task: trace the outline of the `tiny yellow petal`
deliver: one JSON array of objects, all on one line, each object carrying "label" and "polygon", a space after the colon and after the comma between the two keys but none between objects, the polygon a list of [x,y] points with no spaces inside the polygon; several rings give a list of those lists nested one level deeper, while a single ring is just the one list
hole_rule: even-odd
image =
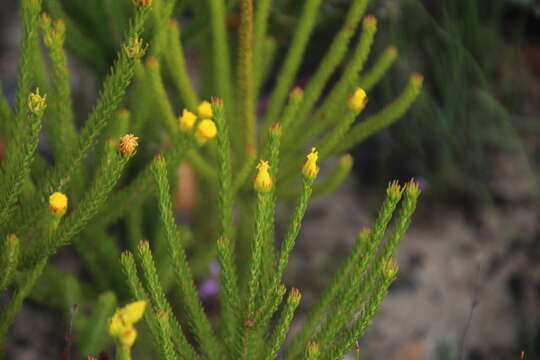
[{"label": "tiny yellow petal", "polygon": [[203,119],[199,124],[196,131],[195,135],[197,139],[201,142],[204,142],[213,138],[217,135],[217,128],[215,124],[212,120],[207,119]]},{"label": "tiny yellow petal", "polygon": [[179,126],[181,131],[188,131],[192,129],[195,123],[197,118],[195,114],[186,109],[184,109],[182,115],[179,119]]},{"label": "tiny yellow petal", "polygon": [[316,177],[319,171],[319,167],[317,166],[318,154],[318,153],[315,148],[312,148],[310,153],[307,155],[307,159],[302,169],[303,174],[307,177],[312,178]]},{"label": "tiny yellow petal", "polygon": [[354,93],[350,96],[348,100],[348,104],[349,108],[355,111],[359,111],[363,110],[367,102],[367,96],[365,91],[361,88],[357,88]]},{"label": "tiny yellow petal", "polygon": [[269,171],[270,166],[267,161],[261,160],[257,167],[258,172],[257,173],[254,180],[254,186],[255,190],[259,191],[264,192],[268,191],[272,189],[273,183]]},{"label": "tiny yellow petal", "polygon": [[197,111],[200,117],[205,118],[212,118],[213,116],[213,111],[211,103],[208,102],[208,101],[204,101],[198,106]]},{"label": "tiny yellow petal", "polygon": [[119,337],[125,327],[124,323],[122,319],[118,313],[115,313],[110,319],[109,329],[109,333],[113,336],[115,337]]},{"label": "tiny yellow petal", "polygon": [[127,326],[131,326],[134,323],[140,320],[143,316],[146,305],[146,301],[142,300],[141,301],[137,301],[129,304],[118,310],[117,312]]},{"label": "tiny yellow petal", "polygon": [[65,213],[67,209],[68,205],[68,200],[67,196],[60,192],[55,192],[49,196],[49,207],[52,212],[57,215]]}]

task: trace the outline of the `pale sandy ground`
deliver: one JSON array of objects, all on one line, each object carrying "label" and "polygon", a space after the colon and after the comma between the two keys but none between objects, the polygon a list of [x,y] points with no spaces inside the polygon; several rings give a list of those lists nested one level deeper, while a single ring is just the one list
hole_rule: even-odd
[{"label": "pale sandy ground", "polygon": [[[478,220],[467,219],[458,209],[436,208],[424,209],[421,200],[413,224],[397,254],[400,274],[373,323],[361,341],[363,359],[414,360],[443,359],[438,355],[442,346],[448,346],[454,352],[448,359],[457,358],[473,302],[477,301],[465,339],[464,352],[467,359],[520,359],[520,345],[527,342],[522,332],[526,330],[532,335],[537,327],[540,313],[540,268],[539,257],[540,204],[531,197],[531,184],[523,180],[520,163],[506,158],[499,164],[500,180],[490,185],[510,203],[503,207],[485,207]],[[351,245],[359,228],[372,224],[381,195],[369,194],[363,202],[361,195],[353,195],[355,185],[350,180],[331,196],[314,202],[310,208],[289,271],[289,283],[301,288],[313,284],[320,288],[327,282],[333,271],[319,272],[325,267],[333,269],[335,263]],[[308,303],[313,300],[308,293],[304,300]],[[511,287],[517,290],[512,294]]]}]

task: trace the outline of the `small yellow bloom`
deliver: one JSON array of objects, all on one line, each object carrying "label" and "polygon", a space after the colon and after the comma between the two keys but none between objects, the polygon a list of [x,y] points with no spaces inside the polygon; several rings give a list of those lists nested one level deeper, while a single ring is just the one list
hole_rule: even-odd
[{"label": "small yellow bloom", "polygon": [[364,17],[363,22],[364,26],[376,26],[377,24],[377,20],[375,16],[371,15],[368,15]]},{"label": "small yellow bloom", "polygon": [[403,190],[401,186],[398,182],[399,181],[395,180],[389,183],[386,192],[388,197],[397,201],[401,198]]},{"label": "small yellow bloom", "polygon": [[198,113],[201,118],[212,118],[213,116],[212,104],[207,101],[203,101],[198,107],[197,110]]},{"label": "small yellow bloom", "polygon": [[66,212],[68,205],[68,200],[67,196],[60,192],[55,192],[49,196],[49,207],[52,213],[56,215],[62,215]]},{"label": "small yellow bloom", "polygon": [[186,109],[184,109],[182,115],[179,119],[179,126],[181,131],[188,131],[192,129],[195,123],[197,118],[195,114]]},{"label": "small yellow bloom", "polygon": [[129,58],[140,58],[144,55],[146,51],[146,47],[143,42],[143,40],[137,37],[133,37],[131,38],[130,38],[127,45],[124,45],[124,48]]},{"label": "small yellow bloom", "polygon": [[359,112],[364,109],[365,106],[367,102],[367,96],[365,91],[361,88],[357,88],[354,93],[350,96],[348,100],[348,104],[349,108],[355,111]]},{"label": "small yellow bloom", "polygon": [[310,150],[312,151],[307,155],[307,159],[303,166],[302,171],[305,176],[309,178],[315,178],[317,175],[319,171],[319,167],[317,166],[318,154],[318,153],[314,147]]},{"label": "small yellow bloom", "polygon": [[40,23],[39,21],[40,26],[44,29],[46,29],[51,26],[52,22],[52,19],[48,13],[42,13],[40,17]]},{"label": "small yellow bloom", "polygon": [[46,95],[42,96],[41,96],[39,92],[39,88],[37,88],[35,93],[30,93],[28,97],[28,101],[27,104],[30,111],[35,114],[39,114],[43,112],[47,106],[46,103]]},{"label": "small yellow bloom", "polygon": [[420,195],[421,191],[419,182],[413,179],[410,180],[410,181],[406,183],[404,187],[406,192],[407,196],[411,197],[416,198]]},{"label": "small yellow bloom", "polygon": [[143,316],[146,305],[146,301],[140,300],[129,304],[117,310],[112,317],[110,323],[109,331],[112,335],[117,336],[121,334],[125,329],[130,327],[136,322],[140,320]]},{"label": "small yellow bloom", "polygon": [[128,134],[124,136],[123,136],[120,141],[119,148],[120,153],[125,156],[128,155],[132,155],[135,151],[138,146],[138,141],[137,143],[138,138],[132,134]]},{"label": "small yellow bloom", "polygon": [[293,287],[290,294],[289,301],[295,304],[297,304],[300,302],[301,298],[301,294],[299,290],[299,289]]},{"label": "small yellow bloom", "polygon": [[203,119],[199,124],[196,130],[195,136],[199,142],[203,143],[213,138],[217,135],[217,128],[215,124],[212,120],[207,119]]},{"label": "small yellow bloom", "polygon": [[109,329],[109,333],[120,341],[123,345],[132,346],[136,338],[137,334],[133,324],[142,318],[146,305],[146,301],[136,301],[125,306],[117,310],[110,319]]},{"label": "small yellow bloom", "polygon": [[422,86],[423,80],[424,78],[422,74],[418,73],[413,73],[411,76],[411,80],[415,87],[419,88]]},{"label": "small yellow bloom", "polygon": [[267,161],[261,160],[256,167],[258,171],[255,177],[254,182],[254,186],[255,190],[259,191],[264,192],[271,190],[273,183],[270,175],[268,170],[270,166]]}]

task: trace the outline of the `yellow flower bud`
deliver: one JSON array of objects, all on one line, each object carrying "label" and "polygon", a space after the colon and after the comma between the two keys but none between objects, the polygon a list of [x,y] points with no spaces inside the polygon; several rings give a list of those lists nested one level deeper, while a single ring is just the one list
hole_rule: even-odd
[{"label": "yellow flower bud", "polygon": [[124,48],[129,58],[140,58],[144,55],[146,51],[146,47],[144,44],[142,39],[133,37],[134,38],[129,39],[128,45],[124,45]]},{"label": "yellow flower bud", "polygon": [[407,196],[416,198],[420,195],[421,189],[420,190],[420,185],[416,180],[412,179],[410,181],[405,184],[405,189]]},{"label": "yellow flower bud", "polygon": [[313,341],[311,341],[308,343],[307,354],[307,358],[310,359],[315,359],[319,357],[320,353],[320,347],[318,343]]},{"label": "yellow flower bud", "polygon": [[195,114],[186,109],[184,109],[182,115],[179,119],[179,126],[181,131],[188,131],[192,129],[195,123],[197,118]]},{"label": "yellow flower bud", "polygon": [[399,200],[401,197],[403,190],[401,186],[399,184],[397,180],[393,180],[395,181],[390,182],[387,188],[386,192],[388,197],[395,200]]},{"label": "yellow flower bud", "polygon": [[49,29],[52,23],[52,20],[49,14],[47,13],[42,13],[40,17],[40,21],[39,23],[42,29],[45,30]]},{"label": "yellow flower bud", "polygon": [[364,27],[365,26],[376,26],[377,24],[377,20],[375,16],[371,15],[366,15],[363,20]]},{"label": "yellow flower bud", "polygon": [[33,113],[36,114],[41,114],[45,109],[47,107],[46,102],[46,94],[42,97],[39,93],[39,88],[37,88],[35,93],[30,93],[28,97],[28,102],[27,102],[29,110]]},{"label": "yellow flower bud", "polygon": [[125,156],[130,155],[132,155],[135,151],[138,145],[138,137],[136,137],[132,134],[127,134],[121,138],[119,145],[119,150],[121,154]]},{"label": "yellow flower bud", "polygon": [[350,96],[348,100],[348,104],[349,108],[355,111],[359,112],[364,109],[365,106],[367,102],[367,96],[365,92],[362,88],[357,88],[354,93]]},{"label": "yellow flower bud", "polygon": [[290,297],[291,298],[289,298],[292,303],[297,304],[300,302],[301,298],[301,294],[299,290],[299,289],[293,287],[291,290]]},{"label": "yellow flower bud", "polygon": [[136,5],[140,7],[150,7],[152,4],[152,0],[133,0]]},{"label": "yellow flower bud", "polygon": [[411,80],[415,87],[417,88],[421,88],[423,81],[424,78],[422,74],[418,73],[413,73],[411,76]]},{"label": "yellow flower bud", "polygon": [[67,196],[60,192],[55,192],[49,196],[49,207],[52,213],[56,215],[62,215],[66,212],[68,205],[68,200]]},{"label": "yellow flower bud", "polygon": [[273,183],[270,175],[268,170],[270,166],[267,161],[261,160],[256,167],[258,171],[255,177],[254,182],[254,187],[256,191],[266,192],[272,189]]},{"label": "yellow flower bud", "polygon": [[297,86],[298,87],[294,87],[290,94],[290,97],[298,102],[299,102],[303,99],[304,95],[304,92],[302,88]]},{"label": "yellow flower bud", "polygon": [[303,166],[302,171],[302,172],[306,177],[311,178],[315,178],[317,175],[319,171],[319,167],[317,166],[318,154],[318,153],[314,147],[310,150],[312,151],[307,155],[307,159]]},{"label": "yellow flower bud", "polygon": [[397,56],[398,51],[396,46],[392,45],[391,45],[387,47],[385,51],[385,55],[393,57]]},{"label": "yellow flower bud", "polygon": [[196,130],[195,136],[199,142],[203,143],[213,138],[217,135],[217,128],[215,124],[212,120],[207,119],[203,119],[199,124]]},{"label": "yellow flower bud", "polygon": [[213,116],[212,104],[207,101],[204,101],[198,106],[197,111],[200,117],[205,118],[212,118]]},{"label": "yellow flower bud", "polygon": [[109,333],[119,341],[123,345],[130,347],[132,346],[136,338],[137,334],[136,330],[133,326],[133,324],[142,318],[146,305],[146,301],[141,300],[129,304],[117,310],[110,319],[109,328]]}]

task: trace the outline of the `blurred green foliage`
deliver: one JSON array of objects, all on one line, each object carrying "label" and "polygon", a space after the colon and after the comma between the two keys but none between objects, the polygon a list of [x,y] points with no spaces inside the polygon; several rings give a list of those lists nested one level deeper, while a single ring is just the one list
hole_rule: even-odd
[{"label": "blurred green foliage", "polygon": [[[386,43],[394,43],[399,49],[398,66],[371,98],[384,103],[395,86],[395,80],[405,68],[423,72],[426,78],[426,89],[417,107],[409,114],[407,122],[381,134],[370,142],[363,144],[359,151],[365,154],[367,147],[376,147],[369,150],[368,161],[379,168],[376,178],[394,175],[422,177],[427,181],[427,194],[452,196],[460,193],[460,200],[470,200],[469,204],[493,200],[491,188],[487,185],[495,175],[492,160],[500,152],[509,152],[518,161],[523,162],[525,176],[532,186],[535,180],[535,172],[530,165],[527,144],[523,143],[521,135],[526,132],[539,132],[537,118],[522,115],[523,104],[533,100],[527,92],[527,81],[520,83],[518,79],[529,79],[531,75],[523,62],[520,46],[523,39],[523,23],[519,18],[511,19],[512,24],[506,24],[505,17],[508,1],[496,0],[487,2],[462,0],[441,3],[424,0],[380,1],[373,9],[384,24]],[[402,164],[401,174],[387,173],[391,165]]]},{"label": "blurred green foliage", "polygon": [[[523,58],[522,47],[524,42],[525,18],[520,14],[508,13],[509,7],[516,2],[505,0],[481,1],[459,0],[445,2],[426,0],[380,0],[371,2],[368,11],[377,16],[381,23],[381,30],[373,51],[378,54],[384,50],[379,44],[393,44],[400,50],[396,65],[370,94],[370,102],[379,105],[386,104],[411,70],[425,74],[426,88],[418,103],[407,116],[407,120],[359,145],[354,152],[357,169],[370,169],[369,173],[359,170],[361,181],[373,185],[385,179],[417,177],[425,181],[427,197],[453,199],[458,199],[457,203],[472,206],[495,200],[493,189],[488,185],[495,175],[493,162],[501,152],[521,163],[524,175],[531,188],[535,188],[537,171],[531,163],[530,144],[523,142],[524,135],[540,134],[537,114],[525,114],[522,109],[533,100],[529,92],[531,83],[535,81]],[[319,21],[318,41],[311,44],[310,53],[316,55],[325,50],[348,2],[344,0],[327,1]],[[274,26],[285,28],[297,5],[292,1],[283,0],[280,10],[274,12]],[[308,78],[316,64],[304,63],[303,74]]]}]

